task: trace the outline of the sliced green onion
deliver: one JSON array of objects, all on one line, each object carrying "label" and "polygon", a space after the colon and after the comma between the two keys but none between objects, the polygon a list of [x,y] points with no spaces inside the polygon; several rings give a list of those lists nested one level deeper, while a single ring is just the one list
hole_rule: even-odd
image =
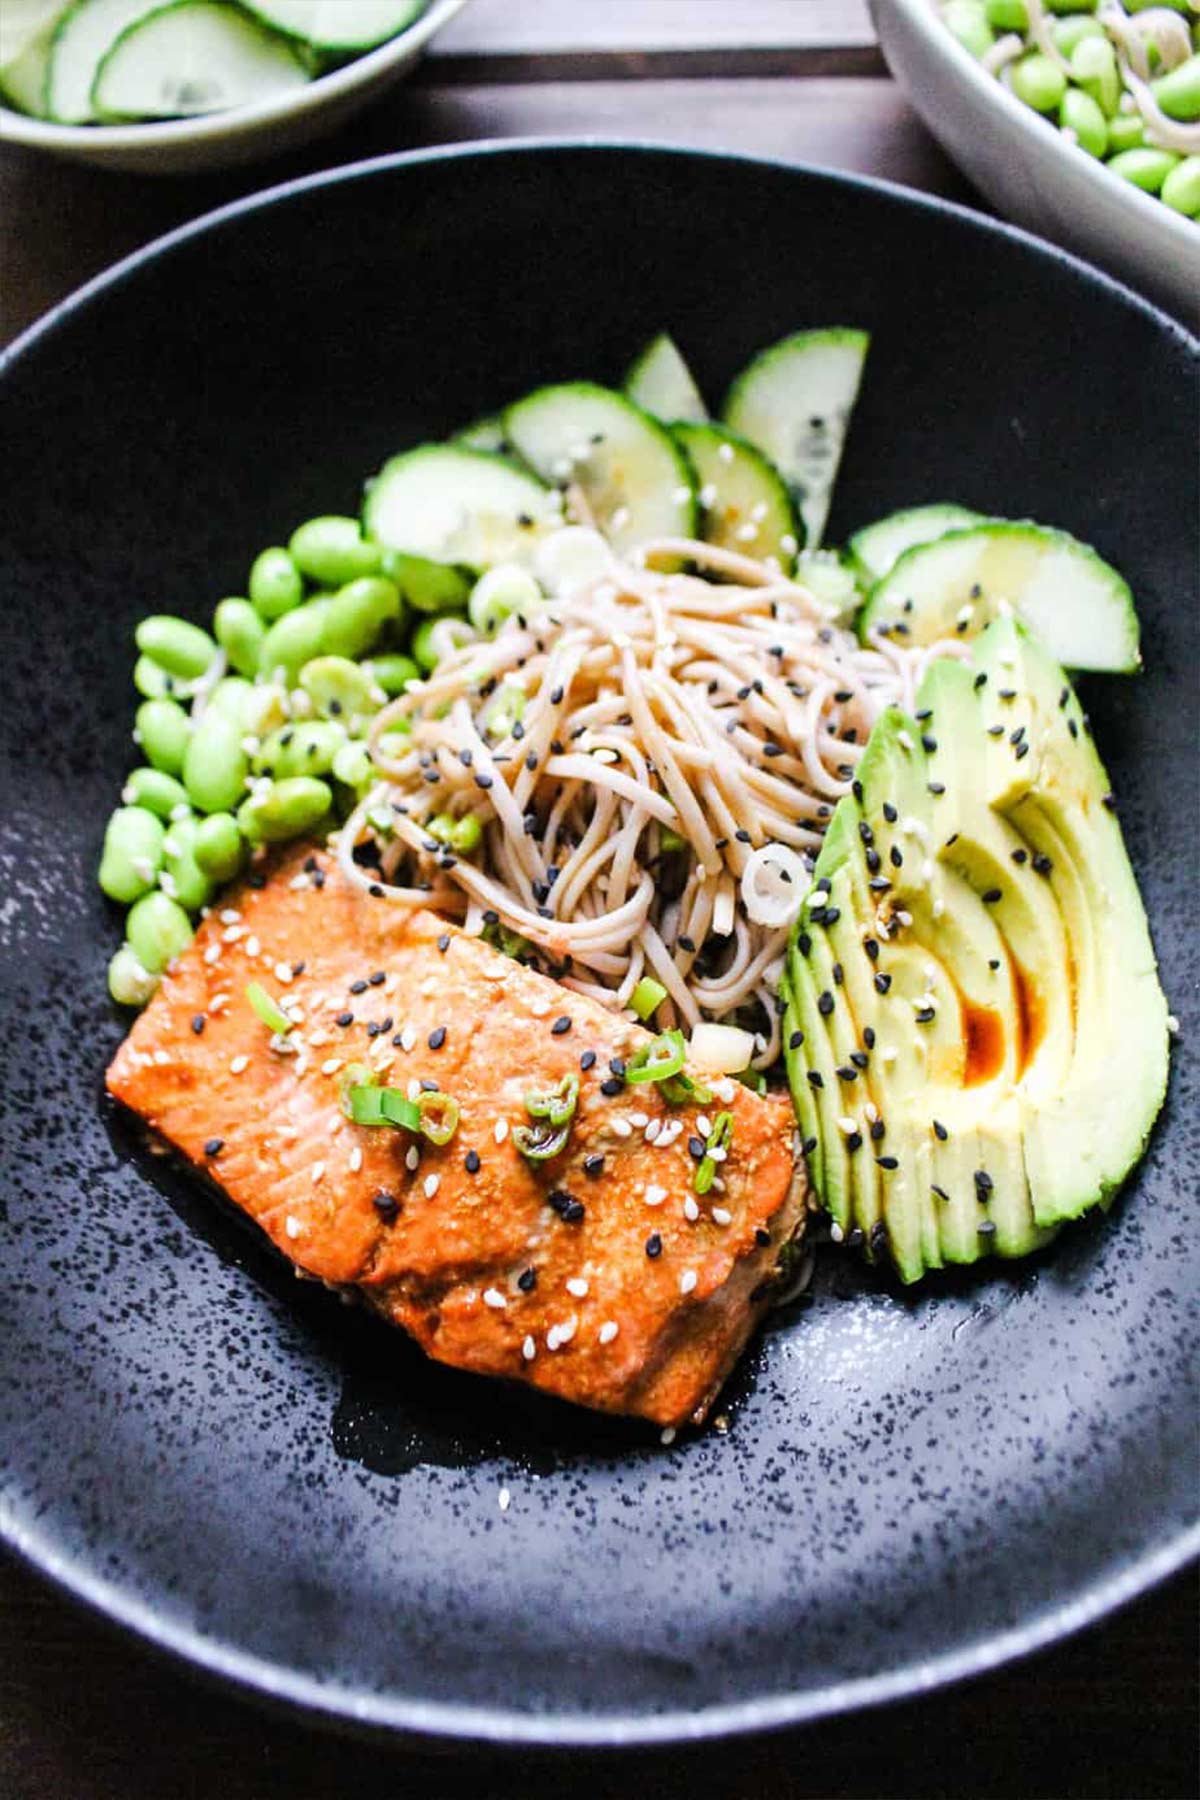
[{"label": "sliced green onion", "polygon": [[349,1089],[347,1097],[348,1115],[355,1124],[380,1128],[389,1123],[383,1111],[383,1091],[374,1085],[355,1085]]},{"label": "sliced green onion", "polygon": [[531,1118],[546,1121],[553,1129],[568,1124],[575,1114],[579,1091],[579,1078],[571,1072],[564,1076],[555,1089],[545,1093],[533,1093],[526,1095],[524,1104]]},{"label": "sliced green onion", "polygon": [[394,1126],[410,1131],[420,1130],[423,1124],[422,1111],[418,1103],[409,1099],[403,1090],[393,1087],[384,1087],[377,1090],[379,1097],[380,1108],[384,1121]]},{"label": "sliced green onion", "polygon": [[667,827],[660,827],[659,844],[661,853],[676,852],[688,848],[688,840],[677,832]]},{"label": "sliced green onion", "polygon": [[649,977],[642,977],[633,990],[630,1003],[639,1018],[644,1022],[650,1019],[661,1003],[667,996],[667,989],[658,981]]},{"label": "sliced green onion", "polygon": [[513,725],[522,721],[526,707],[526,692],[514,684],[504,683],[484,717],[485,730],[493,737],[504,738],[511,734]]},{"label": "sliced green onion", "polygon": [[711,1088],[686,1073],[667,1078],[660,1083],[659,1091],[668,1102],[675,1104],[691,1103],[702,1106],[710,1103],[714,1096]]},{"label": "sliced green onion", "polygon": [[678,1074],[683,1069],[686,1053],[685,1038],[680,1030],[670,1030],[655,1037],[650,1044],[642,1047],[626,1065],[625,1078],[628,1083],[635,1084],[660,1081]]},{"label": "sliced green onion", "polygon": [[[439,1091],[425,1091],[420,1094],[416,1103],[405,1102],[417,1116],[417,1123],[408,1128],[417,1129],[434,1145],[441,1146],[450,1141],[458,1127],[460,1116],[460,1107],[456,1099]],[[395,1124],[408,1121],[394,1120]]]},{"label": "sliced green onion", "polygon": [[712,1150],[727,1151],[732,1139],[734,1122],[732,1112],[724,1111],[716,1116],[707,1143],[707,1152],[698,1164],[693,1177],[694,1191],[701,1196],[711,1190],[717,1171],[718,1164],[711,1154]]},{"label": "sliced green onion", "polygon": [[341,1110],[347,1118],[352,1118],[352,1096],[355,1090],[377,1086],[377,1073],[365,1063],[350,1063],[343,1069],[339,1081],[339,1102]]},{"label": "sliced green onion", "polygon": [[509,958],[516,960],[533,955],[534,947],[531,941],[501,924],[488,925],[484,928],[481,939]]},{"label": "sliced green onion", "polygon": [[522,1156],[532,1161],[546,1161],[558,1155],[566,1146],[570,1133],[569,1123],[554,1128],[548,1121],[541,1121],[535,1126],[519,1125],[513,1128],[511,1135],[514,1145]]},{"label": "sliced green onion", "polygon": [[259,982],[251,981],[245,989],[246,997],[257,1016],[274,1034],[285,1035],[293,1028],[293,1022],[282,1010],[273,998]]}]

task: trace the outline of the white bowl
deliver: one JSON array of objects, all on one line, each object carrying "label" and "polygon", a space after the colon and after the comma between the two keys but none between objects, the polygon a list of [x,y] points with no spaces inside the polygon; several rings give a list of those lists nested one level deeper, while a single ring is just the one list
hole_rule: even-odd
[{"label": "white bowl", "polygon": [[1004,213],[1042,236],[1071,248],[1122,277],[1194,324],[1200,314],[1200,227],[1129,184],[1074,145],[1013,96],[962,47],[938,17],[931,0],[869,0],[872,16],[888,66],[933,134],[974,183]]},{"label": "white bowl", "polygon": [[466,4],[466,0],[434,0],[427,12],[397,37],[297,91],[260,104],[189,119],[126,125],[64,125],[33,118],[0,104],[0,141],[17,143],[90,164],[142,173],[188,173],[242,163],[291,149],[337,127],[414,66],[435,34]]}]

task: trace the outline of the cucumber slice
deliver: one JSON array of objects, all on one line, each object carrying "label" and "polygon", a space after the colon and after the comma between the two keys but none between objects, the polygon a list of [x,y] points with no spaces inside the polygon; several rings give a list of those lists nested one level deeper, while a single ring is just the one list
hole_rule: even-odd
[{"label": "cucumber slice", "polygon": [[160,9],[164,0],[76,0],[63,15],[52,38],[43,107],[48,117],[59,123],[85,123],[96,119],[91,96],[101,63],[123,32]]},{"label": "cucumber slice", "polygon": [[0,71],[6,71],[10,65],[19,60],[48,27],[53,25],[65,10],[67,0],[5,0],[0,7]]},{"label": "cucumber slice", "polygon": [[1108,672],[1132,672],[1140,666],[1138,622],[1131,592],[1125,580],[1092,549],[1067,533],[1028,522],[992,521],[912,548],[901,555],[888,575],[874,586],[858,618],[858,636],[865,643],[882,634],[906,645],[922,645],[944,637],[973,637],[1004,610],[1012,610],[1058,662],[1075,669]]},{"label": "cucumber slice", "polygon": [[660,333],[642,351],[631,366],[624,383],[624,392],[635,403],[664,422],[704,423],[710,418],[704,401],[687,365],[673,340],[666,333]]},{"label": "cucumber slice", "polygon": [[435,562],[462,565],[479,572],[501,561],[524,560],[547,530],[561,526],[561,500],[532,475],[499,455],[454,445],[423,445],[391,459],[368,486],[363,523],[367,534],[389,549]]},{"label": "cucumber slice", "polygon": [[241,4],[267,26],[302,41],[318,51],[335,54],[363,52],[401,33],[425,11],[429,0],[240,0]]},{"label": "cucumber slice", "polygon": [[515,449],[537,474],[558,484],[579,483],[599,528],[618,551],[628,551],[658,536],[693,536],[697,526],[697,504],[694,477],[686,455],[663,425],[620,393],[595,384],[579,382],[541,388],[508,408],[504,415],[505,430]]},{"label": "cucumber slice", "polygon": [[306,86],[309,74],[285,39],[268,32],[225,0],[175,0],[127,27],[100,61],[91,95],[92,110],[99,118],[149,118],[194,116],[255,104]]},{"label": "cucumber slice", "polygon": [[863,601],[863,594],[856,581],[854,571],[832,550],[803,551],[797,559],[794,574],[796,580],[832,608],[838,622],[847,622],[855,616]]},{"label": "cucumber slice", "polygon": [[758,354],[736,379],[725,402],[723,420],[769,457],[791,487],[805,528],[807,549],[820,546],[849,420],[856,399],[870,335],[858,329],[834,327],[798,333]]},{"label": "cucumber slice", "polygon": [[784,573],[793,569],[798,546],[796,518],[788,488],[773,465],[745,440],[718,425],[680,422],[671,429],[689,456],[699,482],[700,532],[704,540],[761,560],[774,557]]},{"label": "cucumber slice", "polygon": [[509,449],[502,417],[498,414],[489,414],[476,419],[453,435],[452,442],[474,449],[502,453]]},{"label": "cucumber slice", "polygon": [[848,548],[866,587],[870,587],[888,573],[900,555],[913,546],[933,541],[951,531],[963,529],[986,522],[984,515],[953,503],[932,503],[894,512],[860,530],[850,538]]},{"label": "cucumber slice", "polygon": [[44,110],[46,80],[52,43],[65,8],[64,0],[5,0],[0,6],[0,97],[30,115],[41,116]]}]

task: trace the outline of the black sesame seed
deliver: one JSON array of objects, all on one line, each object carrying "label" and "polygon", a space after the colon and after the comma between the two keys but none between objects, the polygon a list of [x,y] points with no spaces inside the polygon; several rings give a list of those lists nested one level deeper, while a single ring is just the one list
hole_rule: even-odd
[{"label": "black sesame seed", "polygon": [[870,1136],[873,1141],[877,1142],[882,1141],[886,1133],[886,1128],[884,1122],[880,1119],[876,1119],[870,1123]]},{"label": "black sesame seed", "polygon": [[592,1153],[584,1157],[583,1166],[585,1174],[592,1178],[596,1178],[603,1172],[605,1161],[604,1155],[600,1153]]},{"label": "black sesame seed", "polygon": [[898,818],[898,812],[895,806],[891,803],[885,802],[882,809],[885,820],[890,823],[895,823]]},{"label": "black sesame seed", "polygon": [[474,778],[475,784],[480,789],[485,791],[489,789],[493,786],[493,778],[488,774],[477,773]]},{"label": "black sesame seed", "polygon": [[772,1241],[770,1232],[766,1227],[760,1226],[755,1228],[755,1241],[761,1247],[768,1247]]},{"label": "black sesame seed", "polygon": [[915,1021],[919,1024],[927,1024],[933,1022],[936,1016],[935,1009],[931,1006],[922,1007],[922,1008],[915,1013]]},{"label": "black sesame seed", "polygon": [[699,1161],[703,1159],[706,1153],[707,1147],[704,1140],[697,1135],[690,1135],[687,1144],[688,1151],[695,1161]]},{"label": "black sesame seed", "polygon": [[191,1020],[191,1029],[194,1034],[198,1036],[203,1034],[206,1026],[205,1014],[194,1014]]},{"label": "black sesame seed", "polygon": [[833,1012],[835,1004],[834,995],[828,990],[824,990],[820,995],[817,1003],[819,1013],[827,1018]]},{"label": "black sesame seed", "polygon": [[945,794],[946,788],[944,783],[934,781],[927,784],[927,790],[932,796],[937,797]]},{"label": "black sesame seed", "polygon": [[993,972],[999,971],[1000,966],[1000,959],[988,959],[988,968]]},{"label": "black sesame seed", "polygon": [[624,1077],[626,1070],[626,1065],[623,1059],[618,1056],[615,1056],[609,1059],[609,1067],[612,1073],[619,1077]]},{"label": "black sesame seed", "polygon": [[875,1161],[880,1168],[889,1171],[893,1171],[899,1168],[899,1163],[896,1157],[889,1155],[876,1157]]},{"label": "black sesame seed", "polygon": [[932,1127],[935,1137],[940,1141],[944,1142],[948,1140],[949,1133],[946,1127],[939,1120],[932,1120]]},{"label": "black sesame seed", "polygon": [[580,1057],[580,1066],[581,1070],[586,1071],[590,1070],[595,1065],[597,1058],[596,1053],[592,1048],[582,1053]]},{"label": "black sesame seed", "polygon": [[1073,719],[1067,719],[1068,729],[1072,738],[1077,740],[1079,735],[1077,722]]},{"label": "black sesame seed", "polygon": [[807,1080],[814,1089],[822,1089],[824,1086],[823,1078],[820,1072],[816,1070],[810,1070],[806,1072]]},{"label": "black sesame seed", "polygon": [[812,947],[812,941],[811,936],[807,933],[802,931],[798,933],[796,941],[797,947],[801,955],[806,957],[811,953]]},{"label": "black sesame seed", "polygon": [[400,1202],[390,1193],[381,1190],[373,1195],[372,1204],[382,1220],[386,1222],[392,1222],[398,1217],[401,1210]]},{"label": "black sesame seed", "polygon": [[450,940],[448,934],[441,934],[437,940],[437,949],[444,955],[448,949]]},{"label": "black sesame seed", "polygon": [[871,1228],[869,1238],[872,1250],[878,1250],[886,1246],[888,1241],[888,1231],[884,1220],[877,1220]]},{"label": "black sesame seed", "polygon": [[877,961],[879,954],[879,946],[878,941],[871,937],[864,939],[864,950],[869,960],[873,961]]},{"label": "black sesame seed", "polygon": [[653,1260],[660,1256],[663,1248],[661,1235],[657,1232],[653,1232],[646,1241],[645,1248],[646,1256]]},{"label": "black sesame seed", "polygon": [[980,672],[975,676],[974,685],[975,689],[980,689],[986,684],[988,677],[986,672]]},{"label": "black sesame seed", "polygon": [[383,897],[384,891],[382,885],[375,883],[371,883],[367,891],[371,897],[378,898]]},{"label": "black sesame seed", "polygon": [[336,1018],[335,1022],[337,1026],[344,1029],[353,1024],[353,1013],[347,1011],[339,1014]]},{"label": "black sesame seed", "polygon": [[893,867],[899,868],[903,866],[903,855],[898,846],[892,845],[889,851],[889,859]]},{"label": "black sesame seed", "polygon": [[439,1085],[437,1081],[431,1078],[422,1078],[420,1082],[420,1087],[422,1091],[431,1092],[435,1092],[439,1091]]},{"label": "black sesame seed", "polygon": [[373,987],[378,987],[383,985],[386,980],[386,971],[378,970],[371,973],[368,978],[369,985]]},{"label": "black sesame seed", "polygon": [[991,1193],[994,1185],[992,1179],[986,1170],[979,1169],[974,1172],[974,1181],[977,1192],[981,1197]]},{"label": "black sesame seed", "polygon": [[1000,738],[1004,732],[1003,724],[997,724],[987,728],[987,734],[993,738]]},{"label": "black sesame seed", "polygon": [[977,1228],[978,1235],[981,1237],[989,1238],[995,1235],[997,1230],[996,1221],[989,1219],[984,1219],[979,1222]]},{"label": "black sesame seed", "polygon": [[365,978],[359,978],[351,983],[349,987],[349,992],[354,995],[359,995],[367,991],[368,983]]},{"label": "black sesame seed", "polygon": [[1053,866],[1052,860],[1047,855],[1039,852],[1032,857],[1032,867],[1039,875],[1047,876],[1051,873]]},{"label": "black sesame seed", "polygon": [[606,1097],[613,1097],[621,1093],[624,1088],[624,1082],[618,1077],[608,1077],[600,1083],[600,1093]]},{"label": "black sesame seed", "polygon": [[523,1270],[517,1279],[517,1287],[524,1293],[532,1292],[537,1283],[537,1271],[532,1265]]},{"label": "black sesame seed", "polygon": [[839,1079],[846,1083],[856,1081],[858,1072],[857,1069],[848,1065],[839,1065],[835,1071]]},{"label": "black sesame seed", "polygon": [[805,1156],[811,1156],[817,1148],[819,1140],[815,1135],[804,1139],[801,1147],[802,1151]]},{"label": "black sesame seed", "polygon": [[736,840],[741,843],[748,844],[752,842],[750,831],[743,829],[736,830],[735,835]]},{"label": "black sesame seed", "polygon": [[981,896],[982,902],[987,905],[994,904],[1000,901],[1002,897],[1002,890],[997,887],[992,887],[984,891]]},{"label": "black sesame seed", "polygon": [[877,874],[881,867],[881,858],[878,850],[872,847],[866,851],[865,860],[869,873]]},{"label": "black sesame seed", "polygon": [[839,986],[843,985],[844,979],[844,971],[840,962],[835,962],[832,966],[831,972],[834,983]]},{"label": "black sesame seed", "polygon": [[219,1156],[224,1146],[224,1140],[217,1136],[206,1141],[204,1145],[204,1155],[208,1158],[215,1158]]},{"label": "black sesame seed", "polygon": [[443,1025],[435,1028],[429,1035],[427,1040],[429,1049],[433,1051],[439,1050],[445,1043],[447,1035],[447,1028]]},{"label": "black sesame seed", "polygon": [[1015,752],[1015,760],[1019,761],[1029,754],[1030,746],[1028,742],[1023,741],[1017,745]]},{"label": "black sesame seed", "polygon": [[1011,853],[1011,860],[1019,866],[1025,864],[1028,859],[1028,852],[1023,848],[1018,848]]},{"label": "black sesame seed", "polygon": [[796,1028],[790,1035],[788,1042],[789,1049],[794,1050],[799,1048],[804,1042],[804,1032]]},{"label": "black sesame seed", "polygon": [[930,734],[922,734],[921,741],[922,746],[927,753],[932,754],[936,752],[938,748],[938,744],[937,739]]},{"label": "black sesame seed", "polygon": [[1110,792],[1102,796],[1101,803],[1106,809],[1115,812],[1116,808],[1115,796]]},{"label": "black sesame seed", "polygon": [[466,1171],[470,1174],[474,1174],[478,1172],[481,1165],[481,1160],[476,1150],[470,1149],[467,1153],[464,1160],[464,1164]]},{"label": "black sesame seed", "polygon": [[849,1054],[849,1062],[856,1068],[860,1070],[865,1070],[869,1064],[869,1057],[864,1051],[854,1051]]},{"label": "black sesame seed", "polygon": [[878,993],[882,995],[886,995],[890,988],[892,979],[890,975],[885,973],[880,972],[875,974],[874,979],[874,985]]},{"label": "black sesame seed", "polygon": [[861,1149],[863,1144],[863,1138],[860,1132],[854,1131],[848,1135],[845,1141],[847,1151],[853,1153]]},{"label": "black sesame seed", "polygon": [[687,934],[680,934],[677,940],[679,947],[689,953],[694,953],[696,949],[696,945],[693,939]]},{"label": "black sesame seed", "polygon": [[553,1023],[551,1027],[552,1034],[558,1036],[564,1035],[570,1031],[572,1026],[571,1018],[566,1015],[560,1015]]},{"label": "black sesame seed", "polygon": [[931,1192],[939,1199],[944,1202],[949,1202],[949,1195],[942,1187],[935,1183],[931,1183]]}]

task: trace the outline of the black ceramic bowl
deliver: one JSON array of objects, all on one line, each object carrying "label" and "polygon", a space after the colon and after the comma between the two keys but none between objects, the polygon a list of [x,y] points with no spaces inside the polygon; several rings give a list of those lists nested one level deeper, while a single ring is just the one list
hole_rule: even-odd
[{"label": "black ceramic bowl", "polygon": [[[1196,1028],[1196,349],[1168,320],[1066,257],[974,216],[878,185],[754,162],[628,147],[523,146],[398,158],[317,178],[235,206],[139,255],[59,310],[6,360],[0,392],[8,468],[0,646],[4,674],[0,934],[6,1020],[0,1143],[5,1530],[19,1551],[78,1595],[178,1654],[263,1692],[359,1725],[492,1739],[623,1741],[726,1732],[815,1716],[977,1671],[1081,1624],[1179,1564],[1193,1546],[1197,1141],[1190,1035]],[[1146,1158],[1111,1215],[1070,1230],[1039,1260],[902,1291],[827,1253],[810,1307],[777,1319],[730,1387],[731,1428],[662,1446],[644,1428],[588,1417],[429,1366],[397,1334],[303,1285],[227,1212],[143,1150],[101,1100],[101,1072],[125,1025],[105,999],[104,966],[118,930],[93,878],[103,822],[131,756],[130,634],[139,614],[161,606],[205,618],[218,596],[241,589],[252,553],[312,512],[356,508],[362,480],[390,453],[549,379],[617,376],[645,337],[669,325],[716,397],[750,352],[794,327],[835,321],[870,326],[875,342],[832,519],[834,537],[893,507],[938,497],[1057,522],[1096,544],[1133,582],[1144,623],[1146,674],[1087,684],[1175,1009],[1183,1020],[1169,1103]]]}]

